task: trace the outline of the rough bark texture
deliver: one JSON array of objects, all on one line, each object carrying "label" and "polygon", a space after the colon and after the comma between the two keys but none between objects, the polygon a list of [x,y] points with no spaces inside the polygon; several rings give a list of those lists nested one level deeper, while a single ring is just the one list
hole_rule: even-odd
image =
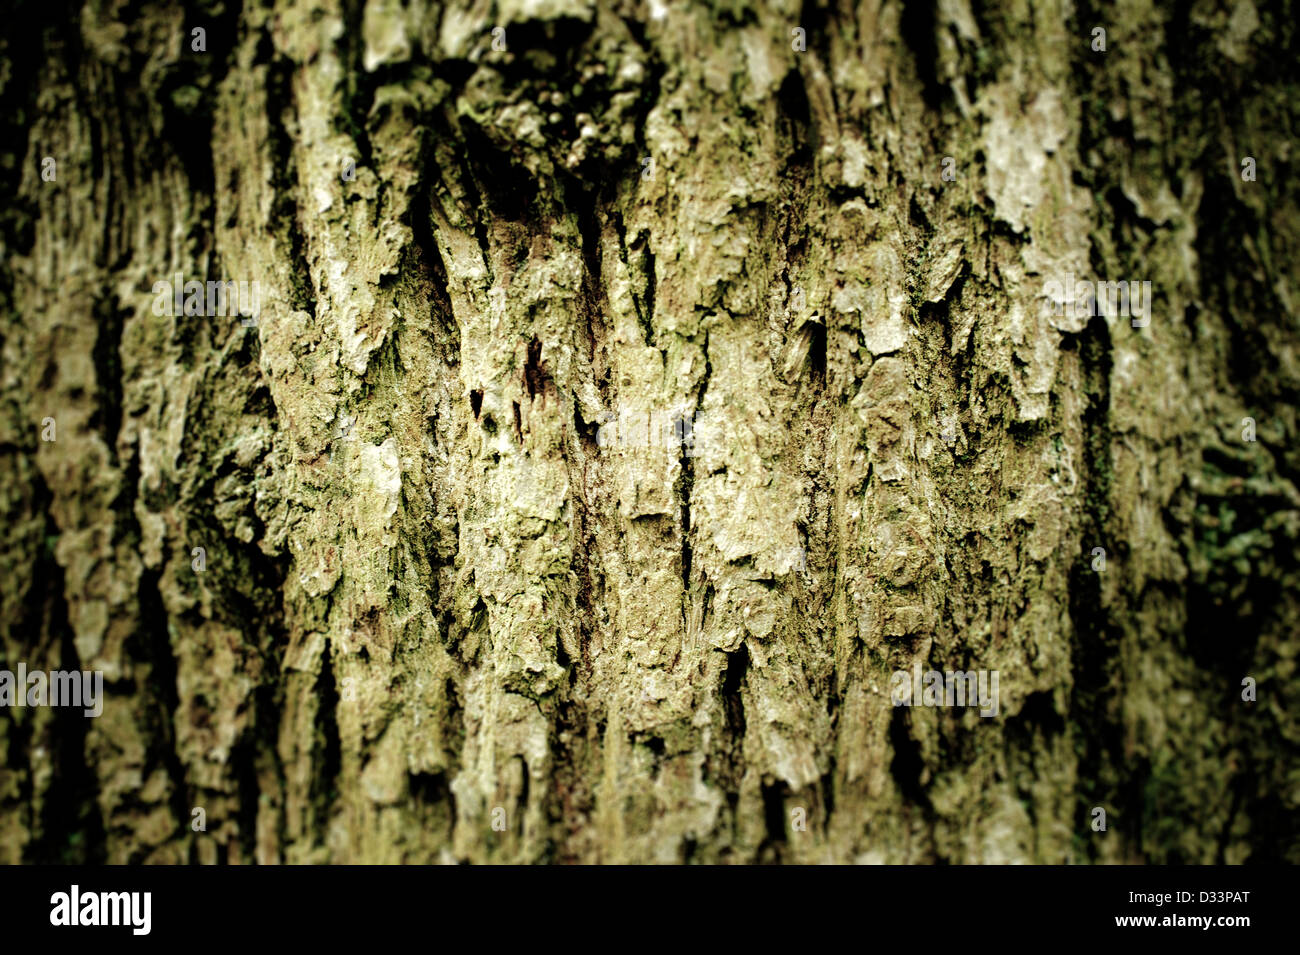
[{"label": "rough bark texture", "polygon": [[[0,668],[102,669],[108,698],[98,720],[55,709],[0,709],[0,861],[221,862],[1186,862],[1300,860],[1298,304],[1296,9],[1290,2],[934,2],[598,0],[197,2],[10,0],[0,58],[3,185]],[[999,671],[1001,712],[892,706],[890,675],[913,667]],[[1042,290],[1063,276],[1151,281],[1151,321],[1052,314]],[[155,282],[257,281],[260,319],[155,315]],[[685,417],[696,447],[633,440],[635,430]]]}]

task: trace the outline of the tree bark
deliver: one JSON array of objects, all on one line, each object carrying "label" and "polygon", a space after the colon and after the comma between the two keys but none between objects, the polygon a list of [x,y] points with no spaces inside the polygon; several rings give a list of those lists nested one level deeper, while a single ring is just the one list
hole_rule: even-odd
[{"label": "tree bark", "polygon": [[[1153,3],[604,0],[50,2],[9,2],[1,57],[2,272],[0,667],[103,671],[106,701],[98,719],[56,708],[0,708],[0,862],[1300,862],[1299,554],[1295,15],[1293,3]],[[893,704],[895,672],[997,671],[999,710]],[[1149,323],[1081,310],[1050,289],[1072,280],[1150,282]],[[257,316],[166,314],[186,282],[245,282],[259,291]]]}]

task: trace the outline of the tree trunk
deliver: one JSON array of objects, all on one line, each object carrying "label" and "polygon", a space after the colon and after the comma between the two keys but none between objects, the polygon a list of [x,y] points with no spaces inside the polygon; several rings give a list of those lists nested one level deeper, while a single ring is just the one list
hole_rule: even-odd
[{"label": "tree trunk", "polygon": [[[1291,3],[1062,3],[608,0],[336,0],[8,3],[0,101],[4,169],[0,450],[3,460],[2,668],[102,671],[102,716],[56,707],[0,708],[0,862],[1300,862],[1298,402],[1295,9]],[[933,669],[999,675],[997,713],[898,696]],[[1132,311],[1091,305],[1082,282],[1129,281]],[[245,283],[257,307],[239,311],[188,282]]]}]

